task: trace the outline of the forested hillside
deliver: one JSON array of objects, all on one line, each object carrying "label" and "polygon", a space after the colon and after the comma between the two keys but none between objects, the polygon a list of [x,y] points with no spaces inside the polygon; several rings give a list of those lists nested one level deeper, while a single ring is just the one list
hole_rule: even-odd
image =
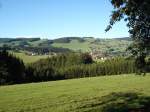
[{"label": "forested hillside", "polygon": [[[3,61],[0,61],[0,75],[1,79],[0,80],[0,85],[11,84],[21,83],[38,82],[44,81],[59,80],[77,78],[98,76],[123,74],[132,73],[138,73],[138,71],[135,66],[134,59],[132,59],[121,57],[114,58],[108,59],[104,61],[98,62],[93,60],[91,56],[87,53],[67,53],[61,54],[43,59],[38,60],[34,62],[28,64],[24,64],[22,60],[11,54],[5,51],[0,51],[0,59]],[[150,70],[149,62],[147,60],[147,65],[145,68],[144,73],[149,72]]]}]

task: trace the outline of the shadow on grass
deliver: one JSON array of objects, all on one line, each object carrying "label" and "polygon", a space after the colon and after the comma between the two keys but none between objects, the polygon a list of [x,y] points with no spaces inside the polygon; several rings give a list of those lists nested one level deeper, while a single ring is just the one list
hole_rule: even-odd
[{"label": "shadow on grass", "polygon": [[111,94],[106,96],[102,98],[102,111],[105,112],[150,112],[150,97],[141,95],[142,94],[132,93],[113,93]]},{"label": "shadow on grass", "polygon": [[119,92],[121,93],[112,93],[106,96],[104,96],[100,98],[98,98],[93,102],[87,105],[88,104],[84,104],[81,106],[80,104],[80,108],[77,109],[82,109],[83,111],[90,112],[150,112],[150,98],[149,96],[145,96],[141,94],[133,93],[123,93]]}]

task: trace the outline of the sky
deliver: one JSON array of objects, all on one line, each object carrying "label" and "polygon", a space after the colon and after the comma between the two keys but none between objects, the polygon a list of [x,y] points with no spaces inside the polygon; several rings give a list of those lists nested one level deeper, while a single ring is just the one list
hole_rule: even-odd
[{"label": "sky", "polygon": [[70,37],[74,36],[79,37],[85,37],[108,38],[113,38],[124,37],[129,36],[128,31],[128,27],[127,29],[126,24],[123,20],[115,25],[114,25],[113,29],[106,33],[105,34],[105,29],[109,22],[110,16],[113,9],[112,4],[111,6],[110,0],[0,0],[0,37],[36,37],[47,38],[52,39],[62,37]]}]

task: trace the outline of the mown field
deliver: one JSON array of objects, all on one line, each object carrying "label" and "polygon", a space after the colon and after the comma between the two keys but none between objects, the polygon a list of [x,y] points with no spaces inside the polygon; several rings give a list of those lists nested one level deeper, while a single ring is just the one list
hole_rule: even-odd
[{"label": "mown field", "polygon": [[29,56],[31,55],[27,55],[23,52],[18,52],[20,53],[14,52],[13,53],[14,55],[19,58],[22,59],[25,64],[28,63],[32,63],[37,61],[41,59],[43,59],[49,57],[51,56],[49,55],[39,55],[31,56],[33,55]]},{"label": "mown field", "polygon": [[89,52],[90,50],[90,43],[91,41],[80,42],[77,40],[72,40],[71,42],[67,43],[53,43],[52,46],[57,47],[67,48],[72,50],[75,51],[79,51],[79,50],[83,52]]},{"label": "mown field", "polygon": [[90,112],[101,112],[104,107],[110,107],[110,103],[112,107],[125,108],[123,107],[128,108],[128,106],[131,108],[139,108],[144,105],[142,104],[149,106],[150,102],[150,73],[145,76],[138,76],[131,74],[129,75],[103,76],[99,77],[87,78],[76,79],[57,81],[46,82],[26,84],[3,86],[0,87],[0,112],[81,112],[85,111]]}]

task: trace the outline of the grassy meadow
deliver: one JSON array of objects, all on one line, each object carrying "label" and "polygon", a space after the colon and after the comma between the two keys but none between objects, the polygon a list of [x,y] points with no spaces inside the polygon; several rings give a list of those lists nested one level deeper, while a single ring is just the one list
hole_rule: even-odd
[{"label": "grassy meadow", "polygon": [[73,40],[69,43],[53,43],[52,46],[57,47],[67,48],[72,50],[75,51],[81,50],[82,52],[86,52],[90,51],[90,46],[89,48],[90,44],[90,41],[80,42],[77,40]]},{"label": "grassy meadow", "polygon": [[31,55],[27,55],[23,52],[12,52],[15,56],[23,60],[24,63],[32,63],[38,61],[38,60],[46,58],[50,56],[51,55],[37,55],[33,56]]},{"label": "grassy meadow", "polygon": [[[5,86],[1,86],[0,89],[0,112],[80,112],[84,111],[89,112],[101,112],[102,107],[103,107],[108,104],[108,105],[112,103],[116,105],[118,101],[119,109],[121,104],[128,106],[137,108],[141,106],[143,102],[148,103],[150,102],[150,78],[149,74],[145,76],[138,76],[131,74],[129,75],[124,75],[106,76],[87,78],[76,79],[56,81],[36,83],[25,84]],[[140,96],[136,95],[140,94]],[[129,99],[126,98],[129,97]],[[147,96],[149,97],[144,97]]]}]

